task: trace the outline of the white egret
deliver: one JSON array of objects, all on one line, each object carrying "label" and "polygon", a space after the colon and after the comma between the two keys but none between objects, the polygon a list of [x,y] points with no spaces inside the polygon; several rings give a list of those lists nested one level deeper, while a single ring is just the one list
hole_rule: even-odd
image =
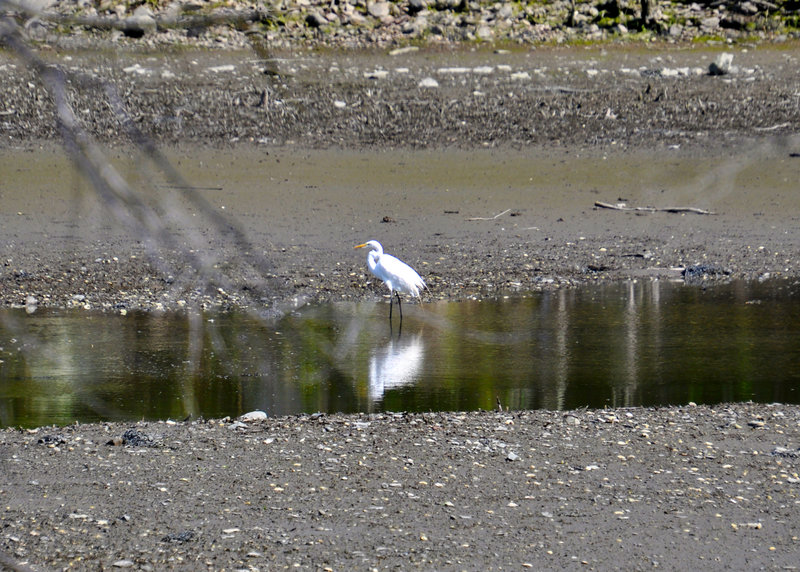
[{"label": "white egret", "polygon": [[368,266],[373,275],[380,279],[390,290],[390,321],[392,314],[392,294],[396,295],[401,319],[402,321],[402,312],[400,292],[416,297],[420,297],[420,290],[426,288],[426,284],[416,271],[406,263],[391,255],[384,253],[382,245],[377,240],[372,240],[356,246],[353,248],[369,248],[367,259]]}]

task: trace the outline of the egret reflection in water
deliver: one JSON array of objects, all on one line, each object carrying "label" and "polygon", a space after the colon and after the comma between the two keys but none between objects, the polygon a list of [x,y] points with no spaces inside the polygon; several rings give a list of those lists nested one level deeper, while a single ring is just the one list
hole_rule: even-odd
[{"label": "egret reflection in water", "polygon": [[424,345],[423,338],[421,333],[394,336],[384,345],[375,347],[369,359],[369,388],[368,392],[370,400],[379,401],[383,398],[385,391],[415,384],[420,378],[423,371],[424,353]]}]

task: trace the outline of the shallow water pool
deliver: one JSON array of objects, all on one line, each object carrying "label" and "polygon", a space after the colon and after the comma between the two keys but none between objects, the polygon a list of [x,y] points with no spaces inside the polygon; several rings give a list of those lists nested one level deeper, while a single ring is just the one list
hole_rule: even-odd
[{"label": "shallow water pool", "polygon": [[307,306],[279,320],[265,320],[248,313],[130,313],[126,315],[69,310],[4,310],[0,314],[0,426],[30,426],[100,421],[234,416],[258,408],[272,415],[320,412],[349,412],[511,409],[643,406],[740,401],[800,403],[800,284],[786,281],[734,282],[704,287],[659,280],[637,281],[476,301],[405,304],[402,328],[395,308],[393,323],[388,321],[388,303],[348,303]]}]

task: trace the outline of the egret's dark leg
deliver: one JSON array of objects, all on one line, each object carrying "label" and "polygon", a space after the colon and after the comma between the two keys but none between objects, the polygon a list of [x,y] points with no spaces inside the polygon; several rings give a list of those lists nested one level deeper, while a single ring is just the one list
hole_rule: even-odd
[{"label": "egret's dark leg", "polygon": [[401,299],[399,295],[399,292],[395,292],[398,302],[398,306],[400,314],[400,319],[402,324],[402,312]]}]

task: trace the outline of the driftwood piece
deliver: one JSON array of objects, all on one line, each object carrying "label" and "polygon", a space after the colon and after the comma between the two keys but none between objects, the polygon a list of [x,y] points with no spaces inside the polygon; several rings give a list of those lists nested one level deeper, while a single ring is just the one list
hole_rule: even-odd
[{"label": "driftwood piece", "polygon": [[629,207],[623,203],[615,204],[607,203],[600,201],[596,201],[593,206],[615,210],[626,211],[651,212],[660,212],[679,213],[688,212],[703,215],[714,215],[714,212],[703,209],[692,207],[664,207],[660,208],[654,207]]},{"label": "driftwood piece", "polygon": [[477,221],[494,220],[507,213],[511,211],[511,209],[506,209],[506,210],[492,217],[475,217],[465,219],[468,221]]}]

